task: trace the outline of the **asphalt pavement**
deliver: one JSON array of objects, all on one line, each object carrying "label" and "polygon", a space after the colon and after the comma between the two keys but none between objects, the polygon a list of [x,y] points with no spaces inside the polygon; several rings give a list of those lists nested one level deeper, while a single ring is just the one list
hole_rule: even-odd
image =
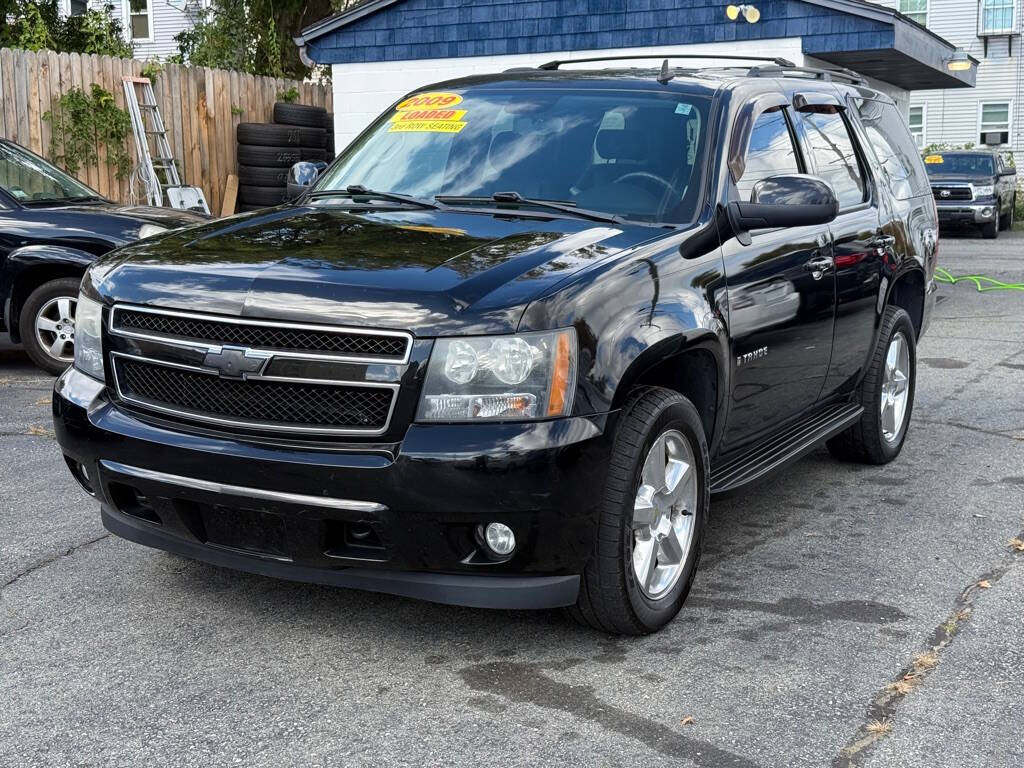
[{"label": "asphalt pavement", "polygon": [[[668,629],[645,639],[612,638],[579,628],[559,612],[493,612],[441,606],[394,597],[284,582],[223,570],[137,546],[104,533],[95,503],[72,482],[53,438],[49,406],[51,378],[34,371],[19,350],[0,344],[0,766],[359,766],[368,765],[827,766],[1006,767],[1024,765],[1024,554],[1010,545],[1024,533],[1024,292],[976,292],[972,285],[941,286],[932,327],[920,345],[917,402],[902,457],[886,468],[838,464],[822,449],[745,492],[714,501],[704,557],[689,602]],[[1004,281],[1024,282],[1024,236],[942,239],[940,263],[955,274],[983,273]]]}]

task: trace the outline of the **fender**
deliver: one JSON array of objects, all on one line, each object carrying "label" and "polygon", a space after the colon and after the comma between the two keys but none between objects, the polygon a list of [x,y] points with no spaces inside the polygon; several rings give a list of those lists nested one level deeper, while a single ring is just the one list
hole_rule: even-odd
[{"label": "fender", "polygon": [[28,270],[40,267],[62,269],[66,274],[83,273],[92,262],[96,259],[97,255],[80,249],[55,244],[26,246],[12,250],[0,265],[0,302],[3,308],[3,320],[6,328],[10,330],[13,339],[18,340],[17,336],[18,308],[14,301],[14,290],[20,276]]},{"label": "fender", "polygon": [[632,387],[650,369],[686,351],[703,348],[713,356],[718,373],[717,432],[729,387],[729,343],[725,324],[716,308],[717,300],[725,289],[724,265],[717,243],[700,256],[681,253],[680,244],[694,236],[694,229],[682,236],[671,236],[642,247],[625,258],[607,262],[568,285],[560,285],[556,291],[531,303],[520,321],[519,331],[574,326],[580,350],[575,411],[578,415],[604,413],[617,409]]}]

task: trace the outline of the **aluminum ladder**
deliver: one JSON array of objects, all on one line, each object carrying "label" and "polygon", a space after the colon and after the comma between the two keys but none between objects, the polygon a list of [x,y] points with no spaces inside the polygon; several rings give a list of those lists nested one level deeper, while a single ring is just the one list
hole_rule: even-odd
[{"label": "aluminum ladder", "polygon": [[[135,141],[139,172],[146,191],[147,202],[154,206],[163,206],[165,189],[168,204],[175,208],[201,211],[209,215],[209,208],[201,189],[184,185],[181,180],[150,79],[145,77],[126,76],[122,78],[126,105],[132,124]],[[158,170],[163,173],[164,183],[157,174]]]}]

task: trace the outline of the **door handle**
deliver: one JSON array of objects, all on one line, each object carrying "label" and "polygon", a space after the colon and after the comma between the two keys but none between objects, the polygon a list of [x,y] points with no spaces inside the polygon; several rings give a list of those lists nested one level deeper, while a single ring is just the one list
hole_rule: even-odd
[{"label": "door handle", "polygon": [[820,280],[825,274],[833,269],[834,263],[833,258],[824,256],[817,256],[804,263],[804,269],[810,272],[813,280]]},{"label": "door handle", "polygon": [[876,235],[870,242],[871,246],[880,249],[894,246],[896,242],[895,236],[889,235]]}]

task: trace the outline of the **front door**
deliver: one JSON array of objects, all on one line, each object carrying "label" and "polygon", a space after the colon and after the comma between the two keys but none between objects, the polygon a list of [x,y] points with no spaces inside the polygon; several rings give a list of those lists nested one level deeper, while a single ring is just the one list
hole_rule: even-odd
[{"label": "front door", "polygon": [[[744,246],[733,237],[723,243],[727,288],[728,323],[732,343],[732,395],[722,446],[727,450],[752,439],[815,405],[828,370],[832,343],[835,295],[830,242],[825,227],[814,226],[751,231],[751,244]],[[747,200],[756,181],[775,175],[808,171],[794,144],[793,116],[790,108],[772,107],[755,118],[741,178],[735,185],[739,200]]]}]

